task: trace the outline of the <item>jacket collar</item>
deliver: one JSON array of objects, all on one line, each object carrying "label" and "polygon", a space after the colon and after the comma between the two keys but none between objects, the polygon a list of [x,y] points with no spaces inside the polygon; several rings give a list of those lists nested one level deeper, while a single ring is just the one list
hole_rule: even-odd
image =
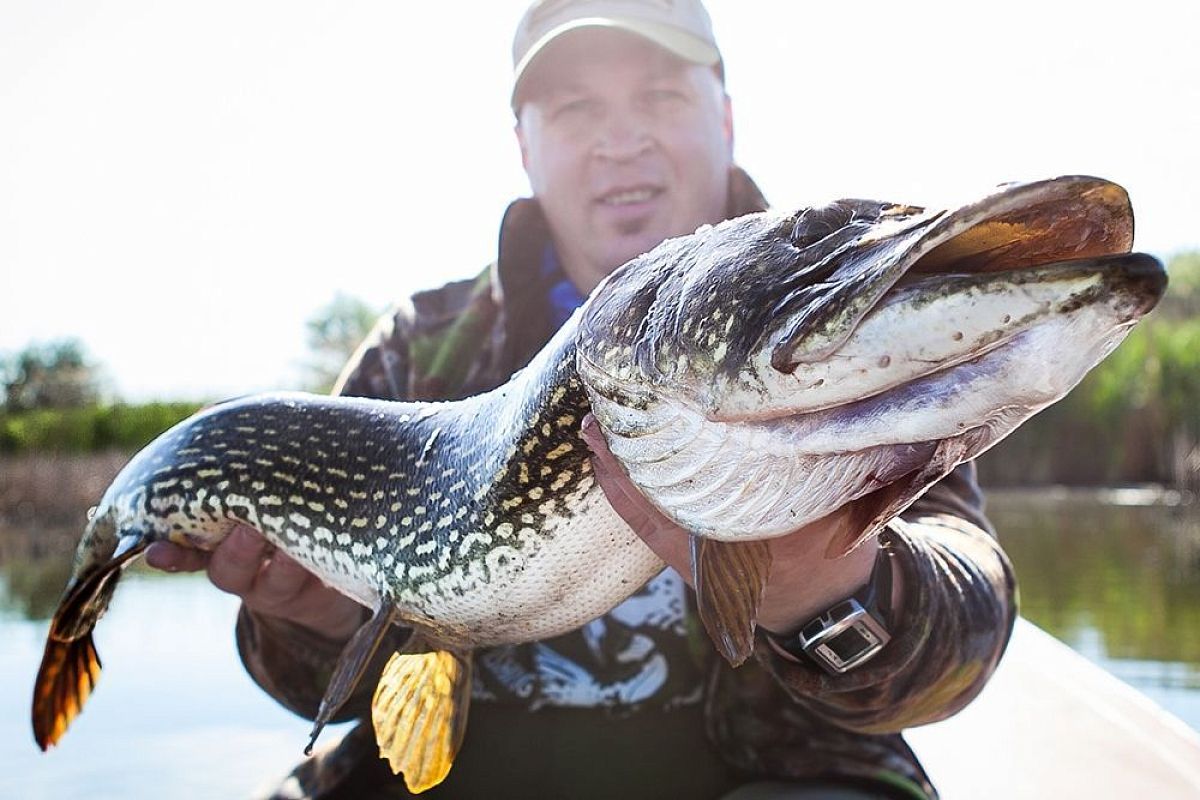
[{"label": "jacket collar", "polygon": [[[503,217],[499,236],[498,257],[492,266],[491,286],[492,298],[503,317],[506,362],[522,364],[553,335],[552,323],[545,309],[545,298],[548,287],[539,267],[545,246],[550,240],[550,232],[539,202],[534,198],[521,198],[510,204]],[[731,168],[726,218],[767,210],[768,203],[757,185],[742,168],[735,166]]]}]

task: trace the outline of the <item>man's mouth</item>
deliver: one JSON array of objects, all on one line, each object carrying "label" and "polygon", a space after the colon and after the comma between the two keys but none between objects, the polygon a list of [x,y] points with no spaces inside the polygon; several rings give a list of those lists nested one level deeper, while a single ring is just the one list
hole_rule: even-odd
[{"label": "man's mouth", "polygon": [[630,206],[648,202],[664,192],[662,188],[651,186],[641,186],[630,188],[622,188],[603,194],[598,198],[598,202],[602,205],[614,207]]}]

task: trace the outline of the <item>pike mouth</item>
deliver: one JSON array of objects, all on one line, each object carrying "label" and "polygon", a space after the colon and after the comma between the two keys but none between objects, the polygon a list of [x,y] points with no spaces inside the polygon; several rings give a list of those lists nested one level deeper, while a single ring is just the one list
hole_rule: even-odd
[{"label": "pike mouth", "polygon": [[[1030,203],[1019,197],[1015,208],[1007,209],[1004,194],[997,198],[1001,211],[936,244],[911,266],[909,273],[973,273],[1007,271],[1091,258],[1129,253],[1133,239],[1133,218],[1127,194],[1114,184],[1096,179],[1078,179],[1062,184],[1048,184],[1045,198],[1038,198],[1035,191]],[[969,216],[974,209],[969,206],[947,218]],[[986,200],[977,205],[985,208],[990,203]]]},{"label": "pike mouth", "polygon": [[[932,239],[937,243],[914,262],[882,296],[876,307],[895,301],[903,294],[919,297],[968,288],[973,284],[1010,278],[1014,284],[1033,279],[1051,281],[1069,274],[1093,272],[1110,279],[1108,288],[1130,293],[1129,317],[1140,317],[1154,306],[1165,287],[1165,276],[1154,258],[1130,253],[1133,239],[1133,217],[1126,192],[1114,184],[1094,179],[1082,179],[1083,186],[1068,185],[1069,192],[1052,191],[1048,198],[998,213],[946,238],[937,234],[937,228],[954,230],[953,219],[964,212],[953,212],[945,222],[936,225]],[[925,377],[975,361],[1023,334],[1016,325],[1009,333],[915,377]],[[1051,190],[1063,188],[1050,184]]]},{"label": "pike mouth", "polygon": [[[917,239],[901,246],[905,252],[895,265],[875,274],[846,279],[848,295],[863,295],[866,299],[852,325],[841,319],[841,329],[812,335],[801,325],[772,349],[771,364],[778,372],[791,373],[798,365],[828,357],[849,337],[863,317],[898,288],[930,276],[956,276],[1019,271],[1039,267],[1052,271],[1057,264],[1129,253],[1133,239],[1133,214],[1127,193],[1118,185],[1092,177],[1071,177],[997,190],[995,194],[942,215],[925,229]],[[830,321],[807,321],[809,328],[819,328]]]},{"label": "pike mouth", "polygon": [[[708,402],[705,416],[714,421],[760,421],[847,405],[977,361],[1006,346],[1056,312],[1068,314],[1087,304],[1104,303],[1120,312],[1114,325],[1127,327],[1155,306],[1165,287],[1165,272],[1153,257],[1131,253],[1134,219],[1126,192],[1115,184],[1097,178],[1071,177],[1008,188],[895,235],[883,233],[874,241],[865,236],[859,246],[895,247],[901,255],[879,271],[843,279],[844,305],[821,320],[799,312],[790,330],[770,349],[768,369],[789,385],[789,399],[781,404]],[[987,310],[999,312],[984,335],[971,336],[988,326],[971,318],[950,335],[960,344],[941,347],[937,357],[921,358],[910,351],[906,367],[887,374],[892,344],[876,334],[877,354],[857,340],[865,322],[890,306],[914,310],[931,301],[1008,284],[1012,287],[1011,300],[1023,309],[1004,314],[1004,297],[996,297]],[[858,358],[863,380],[847,380],[845,364]],[[1030,286],[1043,293],[1042,306],[1032,310],[1027,303]],[[825,385],[843,364],[840,389]],[[919,330],[917,339],[934,334]]]}]

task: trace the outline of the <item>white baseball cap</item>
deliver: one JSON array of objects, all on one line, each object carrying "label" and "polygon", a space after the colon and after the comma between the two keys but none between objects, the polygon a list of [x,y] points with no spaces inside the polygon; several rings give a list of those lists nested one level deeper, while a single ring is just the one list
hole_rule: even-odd
[{"label": "white baseball cap", "polygon": [[593,27],[619,29],[643,37],[686,61],[705,66],[715,66],[721,74],[721,56],[714,37],[710,18],[700,0],[537,0],[528,9],[518,25],[513,41],[513,60],[514,68],[512,102],[515,110],[518,88],[531,63],[552,42],[565,33],[583,28]]}]

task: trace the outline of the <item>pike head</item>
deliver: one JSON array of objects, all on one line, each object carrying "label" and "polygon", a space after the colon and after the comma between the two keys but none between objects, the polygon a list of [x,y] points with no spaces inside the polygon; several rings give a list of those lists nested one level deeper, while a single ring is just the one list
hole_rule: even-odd
[{"label": "pike head", "polygon": [[1033,414],[1061,398],[1154,307],[1166,287],[1163,266],[1151,256],[1131,253],[1134,217],[1123,188],[1090,176],[1065,178],[1006,186],[953,210],[936,210],[865,200],[841,200],[820,208],[745,216],[672,240],[622,267],[595,291],[582,315],[577,362],[607,440],[634,482],[666,514],[691,530],[718,540],[780,536],[855,503],[862,523],[847,548],[878,528],[959,463],[981,454]]}]

